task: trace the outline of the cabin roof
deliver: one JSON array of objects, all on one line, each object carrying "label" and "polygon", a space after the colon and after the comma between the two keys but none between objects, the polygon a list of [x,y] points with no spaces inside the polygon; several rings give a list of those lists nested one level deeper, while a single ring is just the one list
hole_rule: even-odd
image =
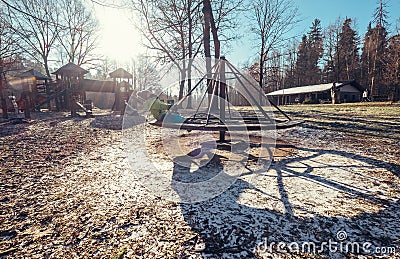
[{"label": "cabin roof", "polygon": [[76,76],[83,75],[89,72],[89,71],[86,70],[75,64],[71,62],[61,67],[51,74],[61,75],[72,76]]},{"label": "cabin roof", "polygon": [[113,78],[124,78],[128,79],[133,77],[133,75],[124,69],[123,68],[119,68],[109,74],[110,77]]},{"label": "cabin roof", "polygon": [[19,77],[23,78],[26,77],[30,77],[34,76],[37,80],[51,80],[51,78],[34,69],[33,69],[26,71],[20,74]]},{"label": "cabin roof", "polygon": [[[327,91],[331,89],[334,83],[329,83],[325,84],[311,85],[307,86],[295,87],[284,89],[279,90],[269,93],[265,94],[268,96],[279,96],[297,94],[314,93],[323,92]],[[353,80],[354,81],[349,81],[338,83],[335,85],[339,88],[340,88],[347,85],[351,85],[358,89],[361,92],[365,89],[355,81]]]}]

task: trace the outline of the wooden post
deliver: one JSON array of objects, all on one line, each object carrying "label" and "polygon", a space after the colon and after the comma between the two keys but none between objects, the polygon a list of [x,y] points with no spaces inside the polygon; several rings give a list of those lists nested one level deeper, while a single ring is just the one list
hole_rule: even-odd
[{"label": "wooden post", "polygon": [[3,81],[0,76],[0,93],[1,105],[3,117],[4,119],[8,119],[8,113],[7,104],[4,94],[3,85]]},{"label": "wooden post", "polygon": [[[48,98],[50,95],[50,91],[48,81],[49,80],[45,79],[45,91]],[[47,108],[50,112],[51,108],[51,102],[50,100],[47,104]]]},{"label": "wooden post", "polygon": [[116,79],[114,79],[114,88],[115,98],[114,109],[112,110],[119,111],[121,110],[121,93],[119,85]]},{"label": "wooden post", "polygon": [[73,92],[72,85],[72,76],[69,76],[63,75],[63,80],[65,89],[66,89],[63,108],[69,110],[67,109],[71,109],[72,97],[73,96],[71,96]]},{"label": "wooden post", "polygon": [[30,107],[31,105],[29,91],[28,92],[25,88],[21,95],[23,101],[24,111],[24,116],[26,119],[30,119],[31,117],[30,111],[31,107]]},{"label": "wooden post", "polygon": [[340,102],[340,89],[337,88],[336,83],[333,83],[333,85],[331,89],[331,94],[332,104],[339,104]]},{"label": "wooden post", "polygon": [[0,59],[1,64],[0,65],[0,95],[1,105],[3,117],[4,119],[8,119],[8,115],[7,104],[4,94],[3,83],[3,70],[2,59]]},{"label": "wooden post", "polygon": [[81,99],[82,97],[82,102],[85,103],[87,99],[86,94],[86,92],[83,86],[83,81],[84,79],[82,74],[79,78],[78,85],[80,91]]},{"label": "wooden post", "polygon": [[71,100],[70,105],[71,113],[71,117],[77,117],[77,111],[76,111],[77,109],[76,105],[75,101],[76,103],[76,98],[75,94],[71,94],[70,99]]},{"label": "wooden post", "polygon": [[[56,75],[56,82],[54,86],[54,89],[53,94],[57,93],[61,90],[60,81],[57,73]],[[56,111],[60,111],[61,109],[61,103],[60,96],[57,96],[55,99]],[[49,88],[49,93],[51,93],[50,89]]]}]

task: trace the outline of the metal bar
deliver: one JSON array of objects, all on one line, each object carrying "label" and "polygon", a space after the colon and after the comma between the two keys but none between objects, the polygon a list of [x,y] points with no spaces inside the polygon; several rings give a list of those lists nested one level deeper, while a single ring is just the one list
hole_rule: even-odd
[{"label": "metal bar", "polygon": [[[209,122],[210,117],[211,113],[211,110],[213,106],[215,93],[216,93],[217,79],[216,81],[218,73],[215,73],[214,76],[210,82],[210,83],[213,82],[213,89],[211,99],[209,103],[208,112],[207,111],[208,117],[207,115],[206,126]],[[215,64],[218,64],[218,66],[216,66],[216,71],[218,71],[220,67],[220,61],[219,61]]]},{"label": "metal bar", "polygon": [[[284,112],[274,103],[271,100],[267,99],[277,110],[289,120],[291,120],[291,118]],[[259,92],[257,93],[260,93],[264,95],[261,90],[257,87],[253,85],[253,83],[241,74],[240,71],[235,68],[236,71],[243,77],[244,77],[247,82],[250,83],[251,86]],[[227,60],[227,64],[230,65],[230,66],[232,70],[232,66],[234,68]]]},{"label": "metal bar", "polygon": [[213,90],[210,103],[209,104],[208,110],[207,115],[208,113],[206,124],[206,126],[209,122],[210,117],[211,113],[211,110],[213,107],[214,100],[216,92],[217,87],[218,83],[217,85],[217,80],[212,80],[213,84]]},{"label": "metal bar", "polygon": [[289,120],[293,120],[284,112],[272,101],[268,99],[269,102],[282,114]]},{"label": "metal bar", "polygon": [[[238,73],[247,80],[241,73],[228,62],[227,63],[228,67],[233,71],[235,70],[238,72],[234,74],[239,82],[243,87],[246,92],[250,97],[255,104],[264,116],[264,117],[268,118],[271,123],[273,123],[273,121],[267,114],[261,106],[250,92],[245,86],[244,84],[237,74]],[[249,80],[248,82],[251,84],[251,83]]]},{"label": "metal bar", "polygon": [[[176,103],[176,105],[180,105],[186,98],[192,94],[192,93],[201,83],[207,76],[207,74],[205,74],[195,86],[180,100]],[[211,69],[214,69],[218,64],[217,62],[216,65],[215,63]]]},{"label": "metal bar", "polygon": [[206,95],[207,95],[207,90],[206,90],[203,95],[201,100],[198,106],[197,107],[197,108],[194,114],[194,118],[196,118],[196,114],[197,114],[200,108],[202,103],[203,103],[204,100]]},{"label": "metal bar", "polygon": [[[220,106],[220,119],[224,124],[225,122],[225,108],[226,92],[226,88],[225,69],[225,58],[223,55],[220,59],[221,64],[220,67],[220,77],[219,84],[220,90],[219,88]],[[222,142],[226,141],[225,140],[225,131],[220,131],[220,137],[219,141]]]},{"label": "metal bar", "polygon": [[226,98],[228,106],[228,112],[230,120],[232,118],[230,104],[229,93],[228,91],[229,87],[227,87],[226,90]]}]

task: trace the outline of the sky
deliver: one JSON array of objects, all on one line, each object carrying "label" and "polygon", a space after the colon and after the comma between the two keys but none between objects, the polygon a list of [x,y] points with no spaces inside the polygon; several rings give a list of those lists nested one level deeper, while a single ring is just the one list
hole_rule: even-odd
[{"label": "sky", "polygon": [[[299,42],[302,35],[307,33],[313,21],[317,18],[321,21],[321,25],[323,29],[336,22],[339,17],[343,19],[347,17],[352,18],[355,22],[356,26],[354,27],[357,31],[360,38],[363,37],[378,5],[377,0],[294,0],[294,3],[298,8],[300,15],[300,21],[292,31],[290,36],[295,36]],[[247,39],[242,39],[233,45],[232,57],[237,65],[244,64],[254,60],[256,56],[253,45]],[[390,30],[393,31],[396,24],[396,20],[400,18],[400,0],[387,0],[388,4],[387,10],[391,26]]]},{"label": "sky", "polygon": [[136,56],[140,53],[145,51],[141,44],[140,35],[134,25],[132,18],[132,13],[127,9],[114,8],[101,6],[97,4],[94,4],[95,12],[100,24],[100,52],[105,55],[110,57],[112,59],[120,60],[122,63],[131,61],[132,57]]},{"label": "sky", "polygon": [[[304,18],[303,24],[306,29],[313,19],[318,18],[320,19],[324,27],[332,23],[334,23],[339,16],[343,18],[348,17],[357,19],[359,29],[365,32],[369,22],[370,22],[375,11],[378,6],[378,0],[334,0],[329,1],[325,0],[294,0]],[[389,13],[389,19],[392,21],[400,17],[400,1],[396,0],[387,0],[388,4],[387,10]]]},{"label": "sky", "polygon": [[[378,5],[377,0],[293,0],[299,11],[301,20],[290,34],[300,40],[302,34],[306,34],[314,19],[319,18],[323,29],[336,21],[339,16],[343,19],[347,17],[355,19],[356,23],[355,28],[358,32],[361,39],[365,33],[368,24],[372,19],[373,13]],[[134,27],[129,11],[114,8],[106,7],[94,4],[96,15],[100,21],[101,33],[100,44],[101,42],[101,52],[104,54],[121,61],[121,63],[130,61],[132,56],[138,55],[146,50],[140,45],[140,35]],[[248,36],[243,38],[231,44],[232,50],[225,55],[233,63],[237,65],[242,65],[250,62],[254,60],[256,56],[254,46]],[[389,32],[394,30],[396,24],[396,20],[400,18],[400,0],[387,0],[388,4],[387,12],[388,11],[390,27]],[[247,25],[243,24],[240,29],[243,35],[249,35]],[[114,2],[114,0],[104,0],[103,2],[107,3],[107,1]]]}]

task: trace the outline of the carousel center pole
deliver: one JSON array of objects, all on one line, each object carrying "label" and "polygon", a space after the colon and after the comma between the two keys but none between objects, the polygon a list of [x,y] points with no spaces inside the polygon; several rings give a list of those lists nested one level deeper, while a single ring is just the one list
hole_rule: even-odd
[{"label": "carousel center pole", "polygon": [[[221,56],[219,61],[220,63],[220,69],[219,74],[220,72],[219,90],[219,94],[220,100],[219,107],[220,119],[224,124],[225,122],[225,110],[226,90],[226,86],[225,67],[225,57]],[[225,130],[222,130],[218,133],[220,133],[220,137],[219,142],[225,142],[225,134],[226,134]]]}]

